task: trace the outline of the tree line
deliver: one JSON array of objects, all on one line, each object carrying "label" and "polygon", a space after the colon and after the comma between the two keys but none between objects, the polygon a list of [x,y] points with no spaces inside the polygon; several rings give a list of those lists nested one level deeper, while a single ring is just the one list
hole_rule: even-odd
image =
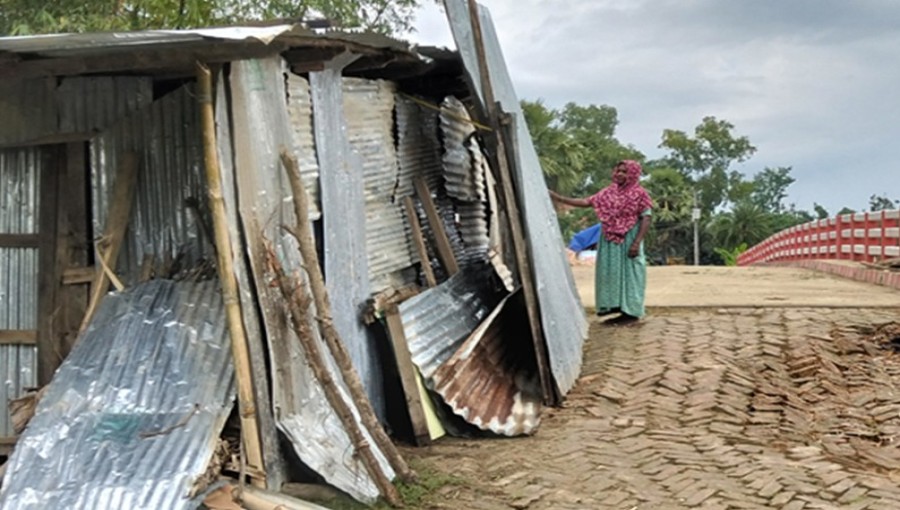
[{"label": "tree line", "polygon": [[[610,183],[610,169],[621,159],[634,159],[643,162],[646,177],[642,183],[654,199],[653,228],[647,239],[646,247],[651,260],[658,263],[674,260],[693,260],[693,231],[692,210],[696,205],[700,210],[700,258],[702,263],[733,264],[740,252],[784,228],[833,215],[821,205],[815,203],[813,211],[802,210],[786,202],[788,188],[795,182],[791,167],[766,167],[749,177],[733,168],[735,164],[748,161],[757,150],[747,137],[737,135],[733,124],[711,116],[703,118],[692,133],[668,129],[663,131],[659,147],[667,152],[662,158],[649,159],[637,149],[618,140],[615,133],[618,122],[616,109],[610,106],[567,104],[559,109],[550,108],[541,101],[522,101],[524,115],[540,159],[548,187],[564,195],[589,196]],[[596,222],[593,211],[585,208],[559,213],[560,227],[566,239]],[[869,207],[872,211],[897,208],[900,202],[883,195],[871,195]],[[833,214],[844,214],[857,211],[845,207]]]}]

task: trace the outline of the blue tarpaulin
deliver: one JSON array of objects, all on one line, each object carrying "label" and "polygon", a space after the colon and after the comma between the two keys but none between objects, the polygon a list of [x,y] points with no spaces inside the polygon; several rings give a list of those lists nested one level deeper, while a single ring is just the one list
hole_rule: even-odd
[{"label": "blue tarpaulin", "polygon": [[589,249],[593,249],[596,245],[598,243],[601,230],[601,225],[598,223],[575,234],[572,238],[569,244],[569,249],[577,253]]}]

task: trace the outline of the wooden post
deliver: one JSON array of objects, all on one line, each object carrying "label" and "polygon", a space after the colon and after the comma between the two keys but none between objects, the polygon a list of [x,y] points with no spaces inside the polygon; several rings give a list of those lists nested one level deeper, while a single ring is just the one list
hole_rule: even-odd
[{"label": "wooden post", "polygon": [[[310,300],[302,282],[288,276],[271,247],[267,247],[267,265],[274,274],[274,283],[279,287],[289,312],[286,312],[307,356],[307,360],[314,376],[321,384],[327,399],[335,411],[350,439],[356,454],[378,488],[381,495],[393,506],[398,507],[402,505],[398,491],[383,472],[350,407],[341,395],[334,377],[326,367],[326,360],[312,332],[312,326],[307,317]],[[314,261],[304,260],[307,267]]]},{"label": "wooden post", "polygon": [[241,312],[236,279],[233,268],[233,253],[229,235],[222,189],[218,157],[212,97],[213,92],[211,73],[205,65],[197,63],[197,94],[200,105],[205,171],[213,223],[214,239],[217,256],[217,266],[223,293],[228,329],[231,340],[232,355],[234,360],[243,447],[247,454],[248,473],[253,484],[265,488],[265,474],[258,423],[249,353]]},{"label": "wooden post", "polygon": [[300,253],[308,276],[322,334],[356,405],[362,421],[372,437],[400,478],[406,481],[414,481],[416,476],[403,459],[379,423],[359,377],[346,350],[333,321],[330,302],[318,258],[315,241],[309,221],[308,211],[309,201],[297,162],[287,149],[281,149],[280,157],[290,183],[297,223],[293,232],[298,241]]},{"label": "wooden post", "polygon": [[526,304],[529,325],[534,344],[544,403],[558,403],[558,396],[552,381],[552,375],[548,366],[549,358],[539,316],[539,306],[528,248],[510,169],[511,162],[516,160],[508,156],[506,139],[510,135],[503,128],[498,107],[495,101],[485,50],[477,3],[475,0],[468,0],[468,4],[475,47],[477,54],[485,112],[495,140],[498,174],[498,182],[501,187],[504,204],[512,232],[513,246]]},{"label": "wooden post", "polygon": [[115,271],[121,247],[129,222],[137,184],[137,178],[139,171],[139,164],[137,155],[133,152],[126,152],[122,156],[112,189],[103,237],[97,243],[97,262],[95,266],[97,272],[91,287],[91,295],[85,315],[79,330],[79,334],[85,331],[96,311],[97,307],[109,288],[110,282],[109,273],[104,270],[103,265]]},{"label": "wooden post", "polygon": [[38,371],[37,377],[39,386],[49,383],[61,361],[59,333],[54,326],[58,315],[57,304],[59,282],[61,278],[57,263],[57,236],[59,177],[63,161],[58,147],[46,148],[51,151],[50,156],[40,168],[40,210],[38,214],[38,260],[40,268],[37,275],[38,308],[37,325]]},{"label": "wooden post", "polygon": [[431,443],[431,437],[429,432],[428,425],[420,395],[415,365],[414,366],[397,305],[391,305],[387,311],[385,317],[399,372],[412,427],[417,446],[423,446]]},{"label": "wooden post", "polygon": [[404,203],[413,238],[414,243],[429,287],[435,287],[437,284],[435,276],[429,260],[425,243],[421,228],[412,198],[409,195],[404,198]]},{"label": "wooden post", "polygon": [[426,214],[426,216],[435,238],[437,252],[439,257],[447,272],[451,276],[455,274],[460,270],[451,245],[436,207],[431,197],[430,191],[426,183],[421,177],[417,177],[414,181],[415,188]]}]

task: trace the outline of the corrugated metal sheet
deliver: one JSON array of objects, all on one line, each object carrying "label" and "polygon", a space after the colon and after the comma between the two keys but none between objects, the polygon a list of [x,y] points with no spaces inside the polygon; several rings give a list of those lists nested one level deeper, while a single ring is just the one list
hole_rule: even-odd
[{"label": "corrugated metal sheet", "polygon": [[398,200],[403,197],[414,195],[414,179],[421,176],[432,190],[438,189],[441,182],[442,169],[441,158],[441,145],[438,136],[438,113],[431,109],[425,108],[399,93],[395,99],[397,138],[397,153],[399,168],[399,176],[395,193]]},{"label": "corrugated metal sheet", "polygon": [[188,199],[195,199],[206,221],[210,221],[205,205],[206,195],[203,173],[203,161],[196,99],[187,85],[156,101],[142,111],[124,118],[91,141],[94,234],[103,233],[113,181],[123,154],[134,150],[139,156],[139,175],[132,215],[117,269],[130,281],[134,281],[138,275],[145,256],[153,256],[158,266],[180,257],[183,264],[189,267],[202,258],[215,256],[212,243],[203,232],[202,224],[198,222],[196,209],[187,205]]},{"label": "corrugated metal sheet", "polygon": [[468,267],[462,270],[440,285],[407,300],[398,307],[413,361],[425,379],[430,380],[441,366],[454,355],[473,331],[491,312],[500,300],[493,288],[489,273],[483,268]]},{"label": "corrugated metal sheet", "polygon": [[344,341],[377,414],[384,420],[386,415],[386,400],[380,363],[375,341],[359,317],[361,307],[371,295],[366,240],[366,219],[362,159],[350,146],[343,114],[343,91],[340,67],[334,66],[322,71],[310,73],[317,155],[322,171],[321,182],[324,266],[324,274],[330,298],[335,326]]},{"label": "corrugated metal sheet", "polygon": [[518,331],[521,321],[507,305],[507,297],[478,327],[451,358],[437,369],[433,376],[434,389],[458,416],[481,429],[507,436],[529,435],[536,431],[540,421],[542,395],[533,353],[528,344],[529,332]]},{"label": "corrugated metal sheet", "polygon": [[19,440],[9,463],[0,493],[0,506],[22,510],[56,508],[118,508],[160,510],[196,508],[196,503],[189,500],[194,483],[204,473],[218,443],[218,437],[234,402],[234,379],[222,300],[217,282],[185,283],[155,280],[105,298],[87,332],[61,366],[37,408],[36,414]]},{"label": "corrugated metal sheet", "polygon": [[[581,370],[583,344],[587,334],[587,322],[564,251],[564,245],[547,192],[539,161],[525,123],[519,102],[505,64],[497,36],[489,14],[483,6],[479,11],[488,66],[494,92],[504,111],[512,115],[516,131],[518,159],[514,176],[532,259],[535,280],[545,340],[549,351],[550,366],[560,394],[564,395],[572,388]],[[468,9],[466,2],[454,1],[445,4],[452,31],[466,70],[483,103],[478,61]]]},{"label": "corrugated metal sheet", "polygon": [[142,109],[153,101],[152,79],[148,77],[77,77],[64,79],[58,88],[56,96],[59,115],[59,131],[85,133],[103,129],[117,122],[126,114]]},{"label": "corrugated metal sheet", "polygon": [[58,130],[58,116],[56,108],[56,80],[51,78],[42,78],[20,81],[2,80],[0,86],[0,144],[9,145],[53,134]]},{"label": "corrugated metal sheet", "polygon": [[288,109],[293,139],[294,155],[297,160],[303,179],[304,185],[310,198],[309,203],[309,212],[311,220],[317,220],[321,215],[319,208],[319,164],[317,159],[313,127],[312,109],[309,82],[304,78],[288,71],[287,76]]},{"label": "corrugated metal sheet", "polygon": [[[347,434],[310,368],[305,353],[294,333],[285,323],[283,299],[271,285],[271,275],[265,263],[263,242],[269,242],[288,271],[295,271],[303,278],[302,261],[294,239],[282,231],[281,226],[293,224],[293,208],[287,198],[289,190],[278,156],[280,146],[290,147],[292,143],[284,89],[284,62],[279,58],[261,60],[250,60],[233,63],[230,75],[235,163],[238,205],[226,204],[231,209],[238,207],[247,239],[246,245],[267,335],[272,365],[274,402],[278,424],[302,461],[332,484],[361,501],[372,502],[378,497],[379,491],[357,457]],[[385,473],[392,479],[394,474],[383,455],[367,438]],[[330,373],[339,373],[332,359],[328,356]],[[329,352],[315,330],[313,331],[324,352]]]},{"label": "corrugated metal sheet", "polygon": [[[0,150],[0,233],[33,234],[38,232],[40,174],[46,159],[40,148]],[[37,294],[38,252],[37,248],[0,248],[0,329],[33,330],[37,328],[38,298]],[[20,345],[1,345],[0,350],[0,399],[4,402],[22,396],[23,390],[36,386],[36,347]],[[10,437],[15,435],[10,420],[8,408],[5,404],[0,412],[0,437]]]},{"label": "corrugated metal sheet", "polygon": [[394,85],[387,81],[344,78],[343,83],[343,108],[350,145],[362,160],[366,214],[366,236],[370,282],[373,292],[379,292],[393,286],[413,281],[415,276],[412,272],[406,276],[396,274],[411,267],[413,263],[413,251],[401,202],[397,201],[394,196],[398,181],[399,172],[393,134]]},{"label": "corrugated metal sheet", "polygon": [[456,97],[449,96],[443,101],[440,121],[444,144],[443,160],[445,187],[448,195],[457,200],[458,226],[464,244],[463,259],[469,261],[487,261],[490,246],[488,216],[488,205],[486,185],[487,162],[483,154],[468,112],[463,104]]}]

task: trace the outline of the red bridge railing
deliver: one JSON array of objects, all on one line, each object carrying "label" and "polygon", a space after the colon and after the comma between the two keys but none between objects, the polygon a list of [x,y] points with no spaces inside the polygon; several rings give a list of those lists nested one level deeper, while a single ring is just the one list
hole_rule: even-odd
[{"label": "red bridge railing", "polygon": [[798,225],[779,232],[747,250],[738,259],[738,265],[747,265],[771,262],[783,262],[813,259],[847,260],[865,262],[871,262],[887,258],[900,257],[900,210],[883,211],[849,214]]}]

